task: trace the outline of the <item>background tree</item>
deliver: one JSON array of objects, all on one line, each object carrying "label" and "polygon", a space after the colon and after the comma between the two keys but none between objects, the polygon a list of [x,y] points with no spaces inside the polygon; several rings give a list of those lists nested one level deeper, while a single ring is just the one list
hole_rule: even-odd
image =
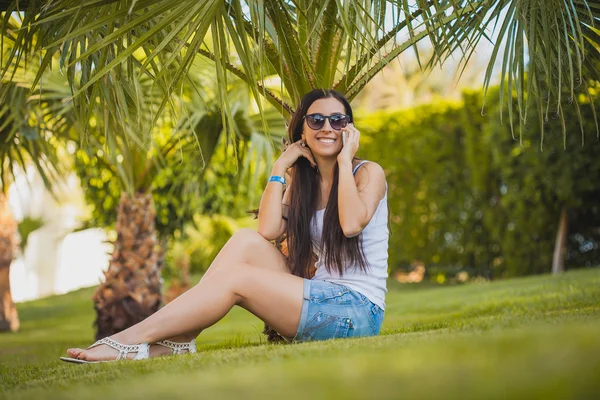
[{"label": "background tree", "polygon": [[8,199],[8,190],[18,170],[25,171],[30,164],[34,166],[48,188],[52,190],[52,182],[57,181],[61,171],[61,163],[56,150],[62,140],[72,136],[70,130],[71,124],[64,114],[56,114],[56,108],[60,103],[67,115],[69,106],[61,101],[55,101],[56,97],[49,90],[46,97],[32,99],[29,95],[29,89],[15,83],[0,82],[0,89],[0,331],[17,331],[20,325],[17,311],[12,300],[10,288],[10,266],[15,255],[16,244],[17,222],[10,210]]},{"label": "background tree", "polygon": [[[27,67],[27,58],[9,56],[15,53],[15,45],[18,40],[20,21],[18,16],[4,14],[0,34],[0,57],[3,68],[0,80],[0,331],[17,331],[20,325],[17,311],[12,300],[10,288],[10,266],[15,255],[16,244],[17,223],[9,208],[8,197],[9,189],[18,171],[25,172],[30,165],[34,167],[48,189],[52,192],[53,185],[63,173],[63,164],[58,156],[57,149],[63,141],[73,137],[72,127],[77,124],[73,114],[72,102],[68,101],[60,82],[59,74],[49,71],[43,74],[46,84],[42,92],[31,72]],[[26,233],[31,230],[31,226],[21,232]],[[26,241],[26,235],[22,235],[21,239]],[[8,70],[12,71],[10,75],[4,73]],[[51,63],[56,60],[50,59],[46,62]],[[32,88],[36,91],[31,93]]]},{"label": "background tree", "polygon": [[[565,236],[566,246],[561,256],[567,268],[597,265],[600,261],[600,211],[596,200],[600,194],[596,183],[600,177],[600,143],[595,136],[595,110],[582,99],[581,113],[585,126],[578,126],[575,107],[565,110],[568,132],[565,151],[563,127],[558,118],[545,123],[545,147],[541,150],[539,125],[532,120],[527,124],[520,143],[521,132],[517,130],[515,140],[510,136],[510,122],[500,123],[498,105],[490,104],[491,115],[482,115],[480,107],[483,93],[475,91],[464,92],[462,102],[439,101],[412,109],[388,113],[377,113],[357,120],[363,133],[360,157],[377,159],[386,169],[389,187],[392,233],[390,241],[390,269],[408,268],[415,259],[424,262],[431,276],[453,276],[459,272],[491,278],[551,272],[557,232]],[[570,223],[567,232],[559,229],[563,208]],[[598,105],[596,82],[588,82],[590,92]],[[584,131],[583,137],[572,133]]]},{"label": "background tree", "polygon": [[[549,265],[554,273],[562,271],[566,262],[572,267],[589,264],[583,255],[597,250],[599,235],[594,233],[594,226],[600,226],[597,207],[591,199],[600,195],[596,182],[600,175],[600,165],[597,161],[600,153],[600,143],[594,134],[597,118],[593,107],[589,104],[587,95],[580,94],[583,107],[565,109],[565,126],[557,120],[547,122],[543,150],[531,135],[540,132],[531,123],[524,126],[522,145],[516,146],[508,140],[500,139],[509,132],[507,126],[495,125],[475,114],[475,104],[481,100],[481,94],[472,92],[465,95],[465,102],[472,107],[464,107],[474,130],[468,137],[470,150],[480,155],[471,168],[476,179],[473,183],[479,194],[485,194],[482,200],[488,203],[495,203],[504,213],[488,212],[487,231],[500,240],[503,255],[511,274],[550,272]],[[587,215],[587,221],[579,218],[578,223],[573,225],[570,234],[567,226],[569,215]],[[598,82],[588,81],[587,85],[594,101],[598,106],[597,93]],[[491,140],[497,146],[486,145],[481,142],[481,132]],[[574,117],[578,114],[582,117],[583,125]],[[537,119],[537,109],[529,112]],[[497,219],[500,214],[504,214],[503,220]],[[567,247],[572,250],[567,258]],[[571,134],[565,136],[564,129]],[[522,245],[526,240],[530,246]]]}]

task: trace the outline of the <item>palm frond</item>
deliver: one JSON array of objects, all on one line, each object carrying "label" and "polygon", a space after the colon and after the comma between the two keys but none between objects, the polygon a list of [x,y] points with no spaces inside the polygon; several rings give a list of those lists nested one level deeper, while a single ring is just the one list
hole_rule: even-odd
[{"label": "palm frond", "polygon": [[[496,66],[499,59],[501,77],[500,106],[507,109],[509,120],[513,121],[515,109],[512,99],[515,93],[521,135],[524,131],[529,108],[535,105],[542,116],[540,122],[543,135],[545,121],[555,117],[562,119],[562,108],[578,101],[577,93],[587,90],[581,84],[586,80],[598,76],[594,63],[586,65],[586,60],[598,59],[600,46],[598,36],[593,34],[600,17],[600,8],[597,2],[582,0],[571,1],[555,0],[548,1],[534,0],[496,0],[477,3],[477,19],[467,9],[452,26],[454,43],[445,42],[440,45],[435,55],[435,61],[439,62],[448,57],[459,45],[463,46],[463,62],[467,62],[475,47],[481,39],[494,38],[494,46],[484,80],[484,89],[486,93],[494,76],[498,73]],[[592,45],[586,47],[585,41]],[[566,127],[562,134],[567,134]]]},{"label": "palm frond", "polygon": [[[289,116],[303,94],[315,87],[335,87],[351,97],[356,95],[386,63],[405,51],[413,49],[420,63],[416,44],[427,39],[432,45],[434,54],[428,65],[441,64],[459,51],[465,63],[470,59],[476,46],[482,39],[496,41],[483,85],[486,91],[494,74],[501,73],[505,90],[500,92],[510,118],[517,111],[521,121],[526,121],[528,108],[534,103],[543,112],[546,120],[556,114],[560,119],[560,107],[577,100],[576,92],[582,90],[582,82],[596,74],[586,63],[589,58],[597,58],[600,45],[597,30],[600,7],[596,1],[586,0],[412,0],[303,1],[299,0],[229,1],[163,0],[149,1],[51,0],[43,3],[32,1],[22,14],[21,29],[16,29],[9,15],[16,7],[16,1],[3,17],[1,30],[14,42],[12,50],[1,62],[3,76],[11,77],[16,63],[25,60],[43,70],[51,67],[50,57],[58,54],[73,93],[84,103],[92,101],[105,81],[132,59],[142,64],[141,74],[148,74],[162,89],[164,107],[169,96],[183,84],[196,57],[200,55],[213,61],[224,107],[223,122],[233,144],[236,139],[232,128],[233,114],[227,105],[226,90],[231,73],[246,82],[255,98],[261,97],[278,108],[284,116]],[[513,104],[505,94],[515,91],[517,102]],[[502,63],[499,72],[495,67],[498,60]],[[124,75],[116,74],[113,79],[123,79]],[[508,44],[502,51],[502,43]]]},{"label": "palm frond", "polygon": [[71,137],[72,121],[64,114],[54,114],[51,109],[56,103],[56,96],[49,96],[43,102],[29,96],[29,88],[20,86],[14,83],[1,83],[0,88],[0,185],[3,191],[7,190],[9,183],[13,180],[16,169],[26,170],[29,165],[33,165],[39,174],[48,190],[53,193],[53,184],[63,172],[63,163],[58,156],[56,149],[63,141]]}]

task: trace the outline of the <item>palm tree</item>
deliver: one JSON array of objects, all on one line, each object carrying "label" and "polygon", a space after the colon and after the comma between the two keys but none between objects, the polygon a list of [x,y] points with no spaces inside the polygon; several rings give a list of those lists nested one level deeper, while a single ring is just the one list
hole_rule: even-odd
[{"label": "palm tree", "polygon": [[[26,60],[20,57],[13,57],[3,65],[12,70],[11,75],[0,80],[0,332],[17,331],[20,325],[17,311],[12,300],[9,277],[11,264],[14,257],[17,241],[17,223],[10,210],[8,199],[9,189],[18,170],[25,171],[29,165],[33,165],[45,184],[52,194],[52,182],[57,181],[62,172],[62,161],[58,158],[56,148],[61,145],[63,140],[72,137],[74,123],[72,102],[66,99],[71,93],[65,93],[58,74],[54,72],[44,73],[45,85],[43,93],[37,91],[32,95],[30,88],[40,89],[38,85],[33,83],[34,77],[26,67]],[[18,38],[17,28],[20,21],[6,14],[2,26],[0,57],[4,60],[8,60]],[[21,237],[23,244],[27,238]]]},{"label": "palm tree", "polygon": [[104,150],[107,158],[106,164],[111,165],[114,169],[122,190],[117,210],[116,230],[117,236],[108,269],[105,273],[105,280],[99,286],[93,296],[94,307],[97,315],[95,323],[97,327],[96,335],[98,339],[114,334],[144,319],[159,309],[161,301],[160,264],[162,250],[159,244],[155,226],[155,213],[150,187],[158,166],[150,154],[153,149],[153,143],[145,143],[132,132],[146,132],[146,137],[151,138],[153,115],[152,87],[145,82],[139,83],[134,77],[130,76],[122,85],[113,85],[110,78],[100,94],[97,106],[87,110],[91,118],[97,118],[96,126],[98,135],[91,134],[88,139],[92,149]]},{"label": "palm tree", "polygon": [[[95,101],[89,102],[76,98],[68,107],[69,116],[80,121],[80,131],[85,133],[80,142],[95,154],[103,154],[102,164],[111,169],[122,190],[116,217],[117,238],[105,281],[100,285],[93,298],[96,311],[97,338],[108,336],[140,321],[157,310],[162,303],[160,273],[163,252],[155,226],[155,211],[152,202],[152,189],[154,180],[162,167],[181,160],[181,154],[189,152],[201,152],[204,165],[209,164],[225,126],[233,132],[238,143],[238,157],[242,158],[250,143],[264,153],[269,147],[255,145],[264,143],[257,138],[261,131],[255,129],[248,114],[248,99],[230,97],[231,109],[236,111],[228,122],[223,116],[220,107],[209,95],[200,96],[197,86],[208,84],[192,74],[187,75],[189,86],[183,91],[162,98],[162,85],[155,85],[150,74],[139,74],[139,63],[133,58],[126,61],[126,67],[112,71],[103,80],[103,85],[89,91]],[[71,95],[69,85],[52,85],[52,91],[41,90],[41,95],[34,95],[30,99],[43,101],[56,100],[60,103]],[[35,81],[45,87],[52,82],[38,74],[21,82],[20,94],[27,94],[26,84]],[[6,34],[11,39],[22,23],[17,15]],[[5,109],[23,109],[13,100],[5,99]],[[164,122],[167,118],[177,121],[172,134]],[[184,182],[173,182],[171,190],[186,190]],[[274,134],[282,136],[285,129],[270,123]],[[174,115],[180,107],[187,110],[182,117]],[[60,117],[66,110],[52,109]],[[200,75],[202,69],[194,68],[195,75]],[[28,120],[22,117],[11,119],[15,121]],[[234,84],[232,92],[241,93]],[[14,234],[7,232],[6,237],[13,238]],[[214,83],[214,77],[207,78]],[[19,144],[18,137],[13,143]]]},{"label": "palm tree", "polygon": [[16,245],[17,222],[11,212],[8,201],[8,190],[18,169],[24,171],[29,164],[34,165],[48,188],[52,189],[51,182],[57,180],[61,164],[56,155],[56,146],[61,137],[68,137],[71,123],[57,112],[56,104],[47,98],[42,106],[36,99],[29,96],[29,89],[16,84],[2,82],[0,86],[0,332],[10,331],[14,332],[18,330],[20,325],[17,311],[11,297],[9,274]]},{"label": "palm tree", "polygon": [[[89,151],[88,156],[102,158],[102,165],[109,169],[122,190],[117,209],[116,226],[117,237],[108,270],[93,297],[96,313],[97,339],[109,336],[139,322],[158,310],[162,303],[160,274],[165,244],[173,229],[173,223],[163,227],[159,233],[156,228],[152,191],[162,168],[181,162],[187,153],[199,158],[201,152],[204,165],[208,165],[224,130],[223,117],[218,103],[207,94],[201,98],[197,92],[189,89],[169,97],[169,108],[162,108],[161,86],[155,85],[148,76],[137,76],[138,68],[134,65],[130,70],[120,72],[134,75],[118,84],[116,79],[107,79],[94,105],[84,111],[89,114],[94,126],[84,145]],[[229,95],[234,112],[230,127],[236,135],[240,157],[256,131],[247,114],[249,106],[242,90],[234,85],[231,89],[238,96]],[[171,195],[180,198],[187,190],[186,175],[169,184]],[[189,87],[205,83],[205,89],[211,87],[194,75],[190,75]],[[195,182],[201,181],[205,168],[197,164]],[[283,129],[272,133],[283,135]],[[177,121],[169,125],[168,121]]]},{"label": "palm tree", "polygon": [[12,214],[8,202],[7,191],[5,187],[0,193],[0,332],[11,331],[16,332],[19,328],[20,324],[18,314],[11,295],[9,274],[10,272],[10,266],[14,257],[15,239],[17,228],[17,224]]},{"label": "palm tree", "polygon": [[[76,97],[94,91],[111,71],[118,69],[124,60],[142,55],[141,69],[152,73],[154,79],[169,93],[178,87],[195,58],[200,55],[214,61],[220,88],[219,93],[229,120],[231,116],[225,90],[228,76],[234,75],[246,82],[256,98],[263,98],[287,117],[304,92],[316,87],[333,87],[352,99],[388,63],[406,50],[414,49],[421,64],[416,44],[427,37],[435,51],[427,65],[441,64],[450,56],[459,53],[465,63],[470,59],[477,44],[495,35],[495,45],[484,82],[485,91],[495,73],[496,60],[501,59],[501,83],[509,92],[516,91],[521,125],[527,120],[527,110],[534,103],[541,112],[540,124],[554,113],[560,118],[567,103],[578,102],[577,87],[586,86],[586,80],[599,78],[589,60],[598,56],[599,40],[597,28],[600,6],[593,0],[574,0],[570,2],[535,0],[448,0],[440,1],[378,0],[340,1],[270,0],[259,2],[235,0],[151,0],[129,2],[124,0],[95,1],[49,0],[42,2],[19,1],[27,30],[21,31],[12,57],[43,56],[40,66],[40,74],[48,67],[50,57],[59,52]],[[501,104],[506,104],[512,118],[513,102],[500,90]],[[7,14],[15,10],[17,2],[2,1]]]}]

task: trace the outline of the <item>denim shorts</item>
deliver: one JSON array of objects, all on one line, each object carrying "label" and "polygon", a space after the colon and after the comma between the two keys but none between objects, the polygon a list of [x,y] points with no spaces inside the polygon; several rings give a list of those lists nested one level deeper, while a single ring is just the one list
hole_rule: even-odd
[{"label": "denim shorts", "polygon": [[300,342],[364,336],[374,336],[379,334],[384,315],[384,311],[360,293],[345,286],[327,281],[304,279],[304,287],[303,302],[300,321],[296,335],[292,341]]}]

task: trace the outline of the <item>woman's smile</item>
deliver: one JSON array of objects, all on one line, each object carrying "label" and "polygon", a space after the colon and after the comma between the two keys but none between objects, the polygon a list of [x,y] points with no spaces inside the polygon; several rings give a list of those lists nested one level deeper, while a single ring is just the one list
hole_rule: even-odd
[{"label": "woman's smile", "polygon": [[317,142],[318,141],[323,144],[327,145],[331,145],[336,143],[337,140],[334,138],[317,138]]}]

